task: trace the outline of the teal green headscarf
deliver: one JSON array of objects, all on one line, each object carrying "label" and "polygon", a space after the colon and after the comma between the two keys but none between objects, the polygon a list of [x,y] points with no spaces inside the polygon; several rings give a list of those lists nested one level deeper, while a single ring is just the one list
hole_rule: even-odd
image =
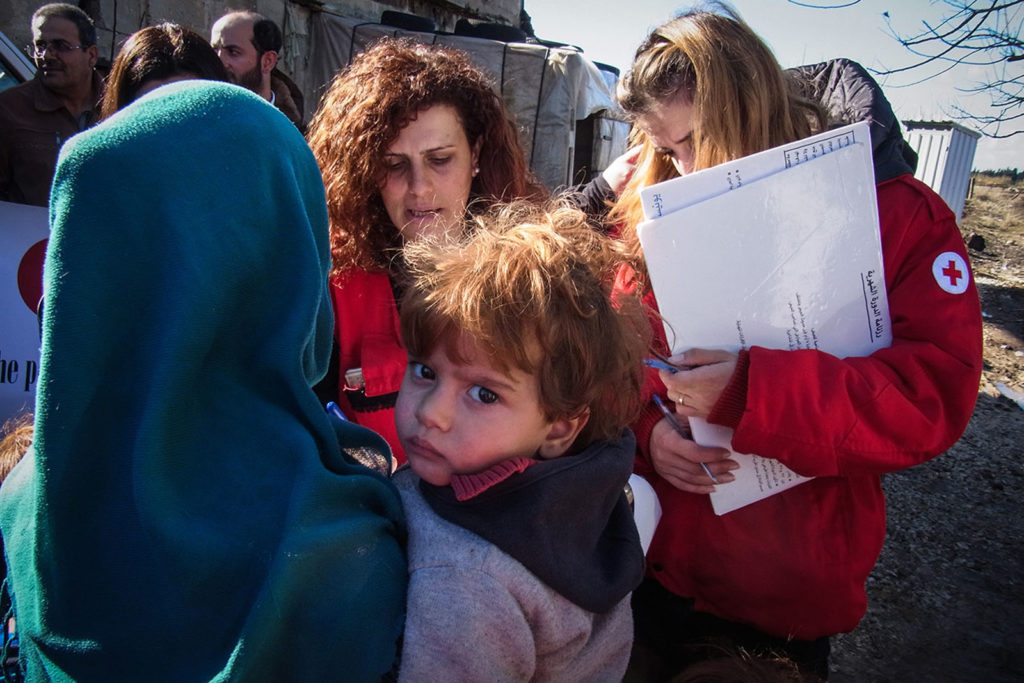
[{"label": "teal green headscarf", "polygon": [[50,208],[52,232],[44,273],[45,312],[34,446],[0,489],[0,517],[21,644],[29,680],[127,681],[280,680],[375,680],[391,666],[402,627],[405,593],[404,525],[399,500],[390,482],[348,459],[341,448],[387,448],[377,436],[354,425],[331,422],[310,387],[326,372],[331,347],[332,317],[327,286],[329,251],[325,202],[319,170],[302,137],[285,117],[252,93],[228,84],[186,81],[158,88],[99,126],[68,141],[58,163]]}]

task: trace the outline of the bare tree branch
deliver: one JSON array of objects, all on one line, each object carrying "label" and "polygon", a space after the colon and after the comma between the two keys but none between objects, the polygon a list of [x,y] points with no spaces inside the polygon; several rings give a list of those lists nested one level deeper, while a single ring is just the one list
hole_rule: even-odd
[{"label": "bare tree branch", "polygon": [[988,105],[968,108],[956,104],[954,119],[975,123],[987,137],[1005,138],[1024,133],[1020,123],[1024,118],[1024,70],[1016,65],[1024,59],[1024,0],[943,0],[951,12],[935,24],[922,20],[923,29],[914,35],[903,35],[896,31],[887,12],[887,33],[907,49],[916,59],[908,65],[887,69],[871,69],[876,75],[887,76],[916,71],[926,74],[914,84],[932,79],[959,65],[988,68],[990,73],[984,80],[959,91],[969,95],[989,95]]},{"label": "bare tree branch", "polygon": [[797,6],[814,9],[838,9],[852,6],[859,4],[860,0],[852,0],[839,4],[824,4],[800,2],[796,0],[788,0],[789,3]]}]

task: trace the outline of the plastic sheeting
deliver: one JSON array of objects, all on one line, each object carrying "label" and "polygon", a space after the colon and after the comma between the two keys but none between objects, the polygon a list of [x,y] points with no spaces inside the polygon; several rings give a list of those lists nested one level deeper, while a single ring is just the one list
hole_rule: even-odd
[{"label": "plastic sheeting", "polygon": [[[404,36],[430,44],[441,44],[465,51],[490,74],[517,123],[531,170],[550,188],[583,182],[602,170],[617,156],[625,151],[629,125],[622,120],[613,99],[614,75],[600,69],[579,51],[570,47],[551,47],[529,43],[514,43],[442,33],[415,32],[315,11],[310,17],[308,49],[305,62],[295,75],[307,96],[307,102],[317,103],[336,73],[373,42],[384,36]],[[577,141],[577,122],[593,116],[593,124]],[[575,153],[577,144],[590,146],[587,154],[579,155],[588,162],[581,167]]]}]

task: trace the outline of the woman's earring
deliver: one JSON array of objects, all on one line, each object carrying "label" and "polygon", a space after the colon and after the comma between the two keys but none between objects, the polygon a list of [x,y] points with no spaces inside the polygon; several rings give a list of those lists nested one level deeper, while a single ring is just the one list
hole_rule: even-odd
[{"label": "woman's earring", "polygon": [[473,168],[472,172],[472,176],[475,177],[477,176],[480,170],[479,166],[477,166]]}]

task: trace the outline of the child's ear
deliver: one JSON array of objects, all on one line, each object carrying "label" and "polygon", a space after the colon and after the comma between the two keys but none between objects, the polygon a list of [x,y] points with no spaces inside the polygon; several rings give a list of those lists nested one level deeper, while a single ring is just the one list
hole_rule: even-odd
[{"label": "child's ear", "polygon": [[582,429],[587,424],[590,414],[588,408],[573,416],[559,419],[552,423],[546,436],[538,451],[539,456],[543,459],[550,459],[562,456],[572,445]]}]

